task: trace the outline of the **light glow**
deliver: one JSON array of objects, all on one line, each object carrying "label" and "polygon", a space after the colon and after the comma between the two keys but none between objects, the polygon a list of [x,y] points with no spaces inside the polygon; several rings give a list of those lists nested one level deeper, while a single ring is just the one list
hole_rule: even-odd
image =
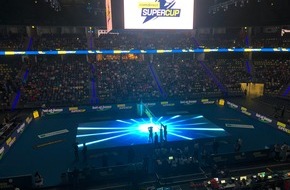
[{"label": "light glow", "polygon": [[111,147],[120,146],[125,146],[137,144],[143,144],[152,143],[152,140],[148,142],[149,134],[148,127],[153,126],[153,135],[157,134],[160,140],[160,132],[161,124],[167,126],[167,140],[169,141],[192,140],[198,138],[204,138],[229,135],[224,129],[220,128],[214,124],[209,121],[201,115],[175,115],[173,116],[162,116],[155,118],[140,118],[109,121],[100,121],[96,122],[84,123],[80,124],[78,128],[78,133],[76,136],[77,140],[75,140],[81,144],[77,146],[82,147],[84,142],[89,147],[91,146],[99,148]]}]

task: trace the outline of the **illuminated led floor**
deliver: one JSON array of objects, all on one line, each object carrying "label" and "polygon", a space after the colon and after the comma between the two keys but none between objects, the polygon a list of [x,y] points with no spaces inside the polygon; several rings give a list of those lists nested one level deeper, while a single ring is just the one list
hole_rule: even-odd
[{"label": "illuminated led floor", "polygon": [[84,146],[81,144],[86,143],[89,149],[107,148],[111,147],[135,145],[140,144],[148,144],[148,138],[149,134],[148,129],[149,126],[153,126],[153,133],[157,132],[159,136],[159,131],[160,123],[167,125],[167,129],[168,133],[167,138],[168,141],[175,141],[190,140],[204,138],[209,138],[225,136],[229,135],[224,129],[219,127],[205,118],[201,115],[174,115],[176,116],[164,117],[160,117],[155,119],[143,118],[123,120],[103,121],[99,122],[81,123],[79,124],[77,132],[76,140],[79,144],[79,148],[80,147]]}]

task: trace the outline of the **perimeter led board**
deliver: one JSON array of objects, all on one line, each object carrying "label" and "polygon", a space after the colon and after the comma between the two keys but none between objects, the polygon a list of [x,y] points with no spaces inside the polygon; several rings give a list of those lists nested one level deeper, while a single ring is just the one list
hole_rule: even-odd
[{"label": "perimeter led board", "polygon": [[225,48],[205,49],[201,49],[198,48],[194,49],[156,49],[140,50],[136,49],[126,50],[65,50],[57,51],[53,50],[49,51],[0,51],[0,56],[4,56],[25,55],[55,55],[76,54],[146,54],[179,53],[211,53],[213,52],[218,53],[233,52],[237,53],[252,52],[274,53],[281,52],[290,52],[290,48]]},{"label": "perimeter led board", "polygon": [[135,1],[129,0],[124,0],[124,28],[127,29],[193,29],[194,5],[194,0],[133,0]]}]

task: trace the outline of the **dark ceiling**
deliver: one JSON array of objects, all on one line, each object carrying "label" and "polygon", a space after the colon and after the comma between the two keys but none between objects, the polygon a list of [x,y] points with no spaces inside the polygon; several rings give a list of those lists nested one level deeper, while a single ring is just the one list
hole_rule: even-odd
[{"label": "dark ceiling", "polygon": [[104,27],[105,23],[104,0],[57,0],[61,8],[59,11],[51,6],[50,0],[0,0],[0,25],[13,25],[17,24],[28,25],[58,25],[75,26],[73,25],[82,26],[95,26]]},{"label": "dark ceiling", "polygon": [[[61,10],[57,11],[51,7],[50,0],[0,0],[0,25],[47,25],[86,26],[95,26],[101,28],[105,28],[105,14],[104,10],[105,6],[105,0],[57,0],[60,4]],[[240,6],[230,5],[225,12],[222,8],[213,15],[213,12],[209,13],[209,7],[216,3],[220,3],[227,0],[195,0],[195,16],[194,23],[195,27],[212,27],[225,26],[229,27],[244,26],[285,25],[290,25],[290,0],[259,0],[248,0],[247,4],[246,1],[243,7]],[[116,29],[123,29],[123,0],[112,0],[113,26]]]}]

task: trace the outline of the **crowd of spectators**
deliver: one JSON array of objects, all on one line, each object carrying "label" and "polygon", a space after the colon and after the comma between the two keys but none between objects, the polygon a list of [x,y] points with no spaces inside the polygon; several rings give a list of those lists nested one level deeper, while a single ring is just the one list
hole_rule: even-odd
[{"label": "crowd of spectators", "polygon": [[233,48],[233,47],[237,48],[246,47],[248,46],[245,41],[245,36],[238,33],[237,34],[229,33],[231,34],[228,33],[224,34],[213,34],[215,35],[209,34],[201,34],[196,37],[196,40],[198,44],[200,47],[213,48]]},{"label": "crowd of spectators", "polygon": [[[93,79],[97,97],[100,103],[121,103],[136,102],[141,100],[146,101],[151,101],[187,99],[210,97],[219,97],[223,95],[222,91],[216,80],[211,76],[203,65],[204,63],[218,80],[218,82],[224,85],[229,95],[242,95],[240,83],[253,81],[265,84],[264,91],[265,94],[278,95],[283,87],[289,83],[289,60],[255,60],[251,62],[254,70],[251,74],[247,72],[246,64],[244,59],[210,59],[200,62],[185,56],[181,56],[169,54],[158,55],[156,54],[151,62],[146,59],[147,54],[144,60],[105,60],[92,62],[93,68],[86,60],[85,56],[38,56],[37,61],[31,60],[27,67],[29,68],[28,77],[27,81],[22,81],[21,77],[24,73],[22,66],[16,65],[12,63],[6,63],[0,64],[1,77],[5,80],[1,81],[0,93],[3,106],[8,106],[11,102],[13,97],[22,84],[21,90],[22,92],[21,101],[22,105],[35,105],[40,106],[44,104],[51,105],[58,105],[89,104],[92,95],[91,86]],[[159,91],[162,89],[163,94]]]},{"label": "crowd of spectators", "polygon": [[107,103],[117,103],[134,102],[142,100],[156,100],[160,96],[158,91],[155,85],[154,80],[150,75],[147,63],[143,61],[129,60],[124,62],[116,61],[99,61],[95,63],[96,67],[97,77],[97,91],[100,102]]},{"label": "crowd of spectators", "polygon": [[90,65],[86,61],[85,57],[81,56],[59,57],[61,56],[50,56],[46,57],[38,57],[37,62],[31,61],[29,68],[29,75],[26,84],[22,86],[21,104],[31,104],[35,106],[41,106],[45,104],[47,106],[69,106],[78,105],[89,104],[90,92]]},{"label": "crowd of spectators", "polygon": [[247,31],[243,30],[236,30],[232,31],[230,30],[226,32],[216,33],[205,33],[195,32],[197,33],[181,31],[177,32],[169,31],[164,32],[156,31],[141,31],[137,33],[131,32],[120,32],[113,34],[106,34],[100,35],[100,37],[95,39],[95,43],[97,48],[104,49],[119,49],[123,50],[134,49],[177,49],[200,48],[235,48],[252,47],[256,48],[271,47],[289,47],[290,43],[290,39],[289,34],[285,34],[282,37],[280,32],[270,33],[258,33],[248,37]]},{"label": "crowd of spectators", "polygon": [[179,57],[173,59],[172,55],[167,56],[161,55],[156,55],[152,64],[153,64],[158,74],[162,86],[167,94],[167,97],[171,99],[186,99],[208,97],[221,96],[222,94],[216,83],[212,79],[207,72],[200,63],[200,62],[188,59],[184,59]]},{"label": "crowd of spectators", "polygon": [[207,181],[205,181],[197,183],[191,182],[190,185],[191,188],[197,190],[210,190],[229,189],[246,190],[250,189],[261,190],[259,189],[268,190],[277,190],[286,189],[288,188],[283,188],[286,186],[284,182],[283,177],[280,175],[275,175],[274,177],[271,175],[261,176],[253,174],[248,174],[250,175],[232,177],[222,178],[213,178]]},{"label": "crowd of spectators", "polygon": [[238,95],[242,93],[240,83],[246,83],[251,82],[251,74],[247,72],[247,68],[246,61],[243,59],[211,59],[208,65],[220,81],[223,85],[224,84],[229,94],[233,94]]},{"label": "crowd of spectators", "polygon": [[252,37],[252,47],[262,48],[273,47],[279,47],[288,48],[290,45],[290,35],[288,34],[287,33],[282,36],[281,37],[281,32],[276,32],[274,33],[261,33]]},{"label": "crowd of spectators", "polygon": [[100,35],[100,37],[96,39],[95,43],[97,48],[104,49],[119,49],[123,50],[134,49],[174,49],[179,48],[184,49],[193,48],[194,46],[193,40],[191,34],[187,32],[154,32],[144,31],[137,33],[133,32],[129,32],[125,33],[123,32],[115,34],[108,34]]},{"label": "crowd of spectators", "polygon": [[166,176],[167,175],[185,174],[187,173],[198,172],[199,170],[199,163],[198,156],[196,152],[192,152],[190,148],[188,146],[184,146],[181,148],[175,148],[171,147],[167,148],[166,146],[162,146],[158,148],[155,148],[153,158],[154,163],[155,167],[155,171],[160,175]]},{"label": "crowd of spectators", "polygon": [[88,49],[88,43],[87,39],[85,35],[77,34],[43,34],[40,36],[36,36],[38,37],[33,38],[33,42],[32,49],[35,50],[83,50]]},{"label": "crowd of spectators", "polygon": [[[198,61],[190,55],[156,54],[149,61],[144,54],[145,59],[135,60],[111,60],[93,61],[94,72],[83,56],[37,56],[37,61],[31,61],[29,68],[29,74],[28,81],[23,81],[21,102],[27,104],[31,103],[39,105],[56,103],[66,105],[88,103],[90,98],[91,81],[95,81],[96,95],[100,103],[117,103],[134,102],[141,99],[153,101],[165,99],[186,99],[208,97],[216,97],[224,94],[219,83],[224,86],[228,94],[241,94],[240,82],[261,82],[265,84],[265,94],[279,94],[283,85],[289,84],[289,60],[281,59],[255,59],[248,64],[253,67],[253,71],[248,73],[245,58],[210,58],[206,57],[202,62]],[[244,47],[244,39],[246,34],[234,32],[227,34],[206,34],[184,31],[180,32],[170,31],[141,31],[137,33],[130,31],[103,35],[94,38],[95,49],[163,49],[208,47],[212,48],[219,47]],[[88,49],[90,39],[83,34],[44,34],[32,38],[32,50],[67,50]],[[23,74],[18,67],[4,61],[0,66],[0,74],[3,79],[0,86],[0,96],[2,105],[8,105],[13,95],[20,87],[17,72]],[[263,36],[253,35],[252,46],[259,44],[265,46],[276,46],[289,43],[289,37],[272,38],[277,33]],[[12,49],[16,50],[23,49],[24,39],[23,35],[11,34],[2,36],[0,47],[6,50]],[[210,72],[214,73],[215,77],[211,76]],[[29,60],[35,60],[31,56]]]},{"label": "crowd of spectators", "polygon": [[[203,47],[208,48],[249,47],[289,47],[290,43],[290,36],[287,32],[282,36],[279,28],[274,32],[254,32],[250,37],[246,29],[234,28],[228,28],[226,29],[203,29],[191,31],[147,31],[145,30],[136,32],[132,31],[120,31],[110,34],[102,34],[98,37],[94,35],[87,35],[84,33],[61,33],[57,32],[51,33],[36,34],[32,35],[33,42],[32,47],[33,50],[77,50],[94,48],[99,49],[120,49],[124,50],[133,49],[183,49]],[[8,32],[0,34],[0,50],[23,50],[28,45],[26,39],[27,34],[23,33],[17,33]],[[90,46],[94,43],[94,47]]]},{"label": "crowd of spectators", "polygon": [[25,36],[21,34],[16,34],[9,32],[11,33],[5,34],[0,35],[0,50],[23,50],[25,46],[24,44],[25,40]]},{"label": "crowd of spectators", "polygon": [[[121,62],[119,61],[99,61],[95,63],[96,66],[97,90],[99,101],[105,103],[113,103],[135,102],[141,99],[145,101],[163,100],[164,98],[174,100],[207,97],[216,97],[222,95],[221,91],[199,62],[188,59],[183,59],[179,57],[175,58],[170,55],[154,55],[153,62],[143,61],[129,60]],[[160,91],[160,87],[166,95],[163,96]],[[238,86],[232,89],[238,91]],[[230,81],[233,83],[237,81]]]},{"label": "crowd of spectators", "polygon": [[11,105],[11,102],[15,94],[19,88],[21,79],[21,60],[16,58],[11,57],[7,58],[8,57],[2,57],[0,60],[0,79],[1,77],[0,86],[0,102],[1,109],[4,109]]},{"label": "crowd of spectators", "polygon": [[290,60],[281,60],[277,59],[269,60],[259,59],[261,60],[255,60],[253,61],[253,65],[255,69],[255,77],[257,81],[265,84],[264,88],[264,92],[265,94],[274,95],[278,95],[280,92],[283,86],[288,84],[289,82]]}]

